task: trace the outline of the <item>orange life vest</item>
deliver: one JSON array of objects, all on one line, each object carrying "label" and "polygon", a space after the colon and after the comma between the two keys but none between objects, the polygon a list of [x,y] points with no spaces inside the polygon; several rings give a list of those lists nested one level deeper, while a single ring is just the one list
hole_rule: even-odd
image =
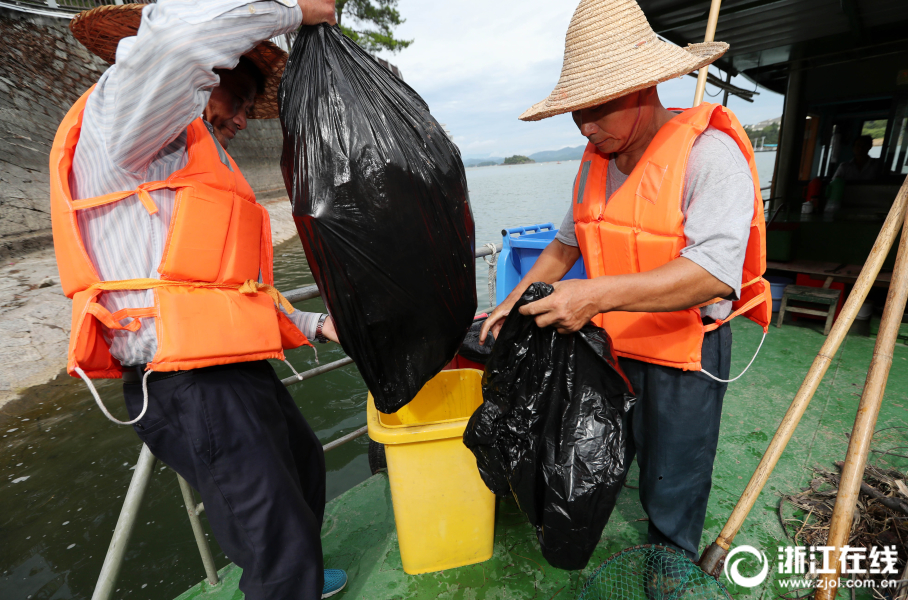
[{"label": "orange life vest", "polygon": [[678,114],[660,129],[628,178],[606,203],[605,195],[608,158],[591,143],[586,148],[575,184],[573,211],[576,234],[588,277],[647,272],[678,258],[686,244],[682,204],[688,157],[695,140],[710,125],[732,137],[748,161],[754,181],[753,215],[742,275],[741,298],[733,303],[733,311],[727,318],[708,325],[702,323],[699,307],[671,312],[610,312],[597,315],[593,321],[608,331],[618,355],[656,364],[690,370],[700,370],[702,341],[705,333],[742,314],[767,329],[771,319],[770,285],[761,277],[765,270],[765,226],[762,200],[752,147],[746,134],[732,113],[720,105],[704,103]]},{"label": "orange life vest", "polygon": [[[51,212],[55,251],[63,292],[74,301],[67,370],[74,377],[78,366],[91,378],[119,378],[122,374],[121,365],[110,353],[102,328],[137,332],[141,319],[154,319],[158,348],[148,369],[158,371],[171,371],[270,358],[284,359],[283,350],[311,343],[276,306],[280,303],[291,313],[294,308],[273,288],[272,251],[268,211],[255,202],[254,192],[199,117],[189,125],[187,139],[188,163],[165,180],[143,183],[136,189],[73,201],[69,184],[74,153],[79,140],[85,104],[92,88],[73,105],[58,129],[50,154],[51,190]],[[116,202],[136,195],[151,215],[158,210],[148,192],[165,188],[177,191],[174,209],[158,271],[161,278],[103,282],[87,255],[77,220],[77,211]],[[154,290],[154,306],[146,308],[129,308],[111,313],[97,301],[106,290]],[[257,283],[260,273],[264,284]]]}]

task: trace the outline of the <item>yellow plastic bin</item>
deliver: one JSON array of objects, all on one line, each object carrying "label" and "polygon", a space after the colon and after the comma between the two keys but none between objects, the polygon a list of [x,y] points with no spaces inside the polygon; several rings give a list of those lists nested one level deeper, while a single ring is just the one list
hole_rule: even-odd
[{"label": "yellow plastic bin", "polygon": [[480,371],[469,369],[443,371],[428,382],[414,399],[396,413],[388,415],[377,411],[370,393],[367,406],[368,432],[371,439],[384,445],[403,570],[410,574],[432,572],[482,562],[493,555],[495,497],[481,480],[474,455],[463,445],[462,436],[469,418],[482,401]]}]

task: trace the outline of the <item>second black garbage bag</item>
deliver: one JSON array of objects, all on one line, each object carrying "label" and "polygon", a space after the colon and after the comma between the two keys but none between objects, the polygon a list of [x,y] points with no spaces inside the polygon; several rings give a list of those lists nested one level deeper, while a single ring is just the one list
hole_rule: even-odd
[{"label": "second black garbage bag", "polygon": [[342,347],[356,363],[380,412],[393,413],[414,398],[418,391],[454,357],[473,319],[477,304],[475,288],[474,223],[468,197],[465,173],[458,151],[417,93],[332,26],[302,27],[295,42],[282,79],[279,95],[284,144],[281,165],[299,235],[319,289],[335,322]]},{"label": "second black garbage bag", "polygon": [[552,294],[552,286],[536,282],[528,288],[505,321],[486,364],[483,382],[483,404],[474,412],[465,430],[464,442],[476,456],[480,474],[490,490],[499,495],[511,493],[536,529],[543,556],[553,566],[569,570],[583,569],[588,563],[611,513],[626,474],[624,417],[636,399],[613,353],[607,332],[590,323],[575,334],[561,335],[552,327],[539,328],[532,317],[520,315],[519,307]]}]

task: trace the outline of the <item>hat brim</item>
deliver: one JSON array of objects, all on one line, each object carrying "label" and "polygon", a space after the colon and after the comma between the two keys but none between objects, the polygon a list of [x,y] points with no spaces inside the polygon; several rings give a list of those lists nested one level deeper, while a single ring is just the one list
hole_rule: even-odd
[{"label": "hat brim", "polygon": [[[136,35],[140,26],[143,8],[149,5],[135,4],[101,6],[78,14],[70,21],[70,28],[75,38],[90,51],[111,65],[115,63],[117,46],[123,38]],[[256,94],[253,106],[247,116],[252,119],[270,119],[278,117],[278,88],[289,54],[269,41],[262,41],[245,55],[259,68],[265,79],[263,92]]]},{"label": "hat brim", "polygon": [[563,72],[561,78],[549,97],[535,104],[519,116],[520,120],[535,121],[603,104],[611,100],[683,75],[707,66],[725,54],[729,46],[723,42],[696,43],[683,48],[658,40],[636,51],[637,56],[627,56],[626,63],[618,67],[610,62],[597,69],[591,68]]}]

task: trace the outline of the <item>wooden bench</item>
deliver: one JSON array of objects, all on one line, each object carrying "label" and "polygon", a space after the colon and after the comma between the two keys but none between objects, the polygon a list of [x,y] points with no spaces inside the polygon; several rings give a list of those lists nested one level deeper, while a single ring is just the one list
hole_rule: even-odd
[{"label": "wooden bench", "polygon": [[[833,277],[828,277],[821,288],[807,286],[789,285],[785,288],[778,316],[777,327],[781,327],[786,311],[791,312],[826,317],[824,335],[828,335],[832,326],[838,301],[842,290],[833,290],[828,288],[832,281]],[[825,305],[825,310],[819,310],[795,306],[788,306],[789,301],[796,301],[821,305]]]}]

